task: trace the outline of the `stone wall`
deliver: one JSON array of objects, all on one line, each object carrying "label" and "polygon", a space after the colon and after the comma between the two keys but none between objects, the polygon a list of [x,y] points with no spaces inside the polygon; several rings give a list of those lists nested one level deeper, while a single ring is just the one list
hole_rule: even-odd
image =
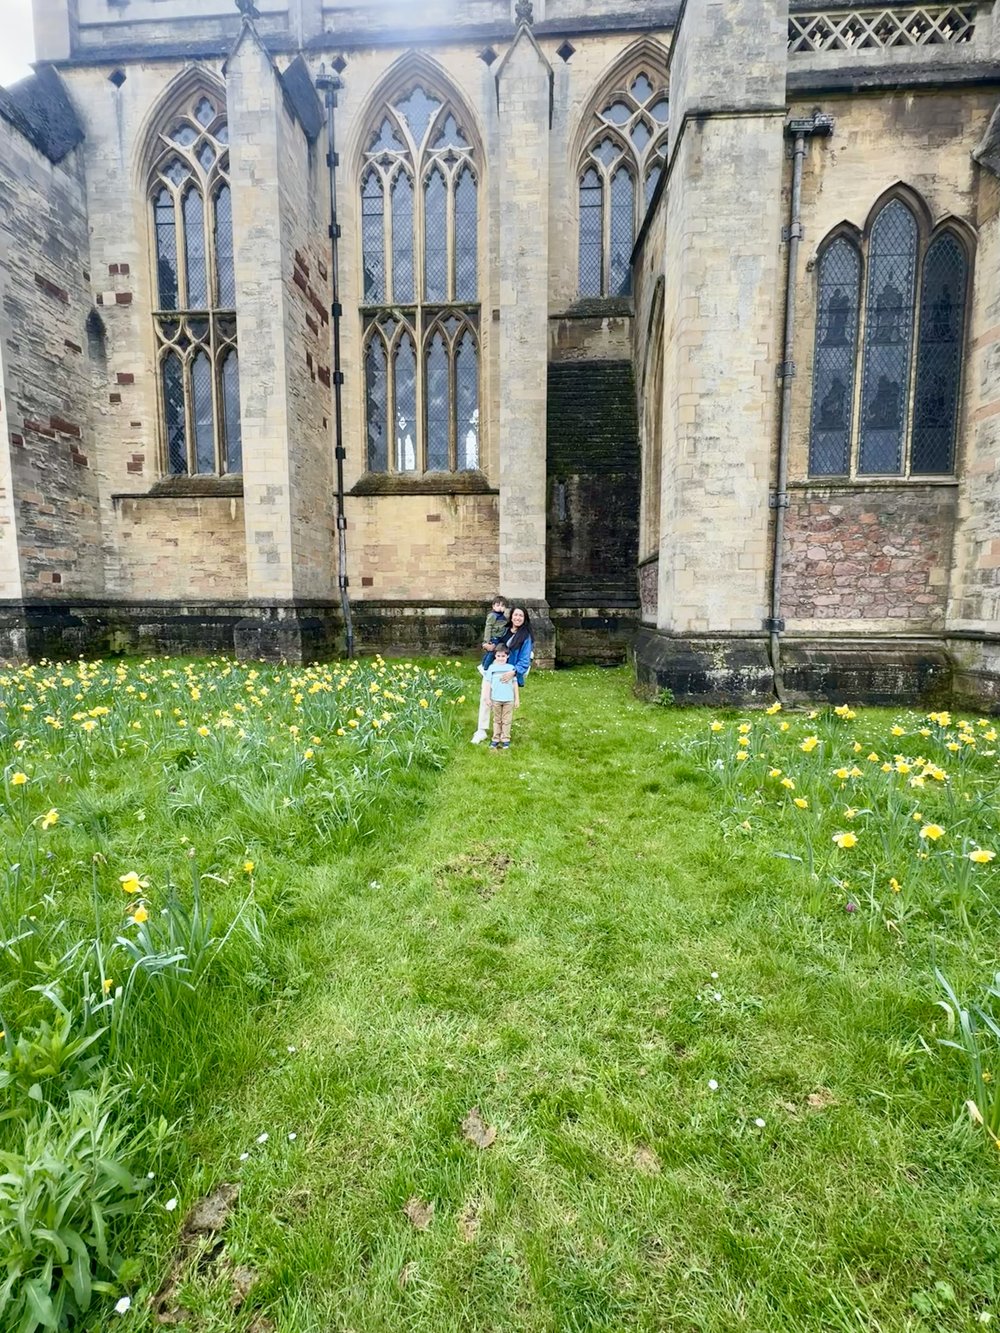
[{"label": "stone wall", "polygon": [[123,497],[114,503],[118,535],[114,585],[119,589],[141,589],[145,598],[162,600],[181,599],[244,600],[247,586],[243,536],[244,520],[242,497]]},{"label": "stone wall", "polygon": [[90,408],[92,378],[102,370],[88,345],[86,325],[91,306],[87,207],[80,151],[76,148],[55,165],[4,118],[0,116],[0,380],[2,387],[0,498],[0,597],[46,599],[99,594],[103,587],[95,430]]},{"label": "stone wall", "polygon": [[813,485],[792,490],[786,518],[783,572],[783,609],[790,634],[804,629],[927,632],[944,628],[955,509],[953,486],[926,485],[897,488],[859,485],[853,487]]},{"label": "stone wall", "polygon": [[467,495],[446,494],[361,497],[351,498],[348,541],[351,598],[360,601],[393,599],[430,602],[476,600],[484,603],[498,588],[496,548],[498,497],[495,493]]}]

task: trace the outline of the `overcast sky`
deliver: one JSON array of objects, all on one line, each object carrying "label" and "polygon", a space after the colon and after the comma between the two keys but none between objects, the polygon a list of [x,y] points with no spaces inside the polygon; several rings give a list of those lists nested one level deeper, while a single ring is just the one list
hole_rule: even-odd
[{"label": "overcast sky", "polygon": [[31,11],[31,0],[0,0],[0,86],[9,85],[30,72],[29,63],[34,57]]}]

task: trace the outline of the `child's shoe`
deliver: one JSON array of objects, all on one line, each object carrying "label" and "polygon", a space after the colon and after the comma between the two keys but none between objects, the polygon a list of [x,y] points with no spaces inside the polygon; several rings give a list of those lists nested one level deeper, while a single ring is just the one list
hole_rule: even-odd
[{"label": "child's shoe", "polygon": [[498,750],[500,747],[500,743],[497,741],[492,741],[489,748],[494,751]]},{"label": "child's shoe", "polygon": [[471,744],[479,744],[487,739],[487,734],[485,730],[477,730],[471,740]]}]

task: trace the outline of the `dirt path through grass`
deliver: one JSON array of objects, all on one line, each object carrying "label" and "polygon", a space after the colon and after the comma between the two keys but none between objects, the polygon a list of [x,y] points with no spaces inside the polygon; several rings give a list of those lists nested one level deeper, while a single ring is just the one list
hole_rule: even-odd
[{"label": "dirt path through grass", "polygon": [[[267,1054],[268,1071],[200,1131],[206,1180],[241,1177],[244,1193],[229,1236],[232,1256],[263,1274],[252,1301],[281,1333],[568,1330],[961,1330],[993,1307],[1000,1249],[995,1165],[981,1139],[957,1127],[939,1070],[917,1045],[935,1000],[925,960],[865,942],[842,915],[804,910],[797,870],[725,837],[717,789],[679,746],[706,718],[648,707],[631,698],[626,673],[588,670],[531,677],[507,756],[461,742],[423,815],[394,846],[318,870],[309,891],[319,981],[289,1013],[287,1047]],[[186,1302],[212,1330],[248,1330],[252,1314],[230,1315],[225,1284],[191,1283]],[[475,1146],[461,1126],[473,1107],[496,1136],[490,1147]]]}]

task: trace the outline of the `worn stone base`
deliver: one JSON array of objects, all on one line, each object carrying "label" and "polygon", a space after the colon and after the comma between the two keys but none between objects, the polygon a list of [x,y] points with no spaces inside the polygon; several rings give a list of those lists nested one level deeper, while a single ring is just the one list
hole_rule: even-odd
[{"label": "worn stone base", "polygon": [[[469,654],[480,655],[483,625],[488,608],[485,602],[454,602],[431,606],[404,602],[360,600],[351,604],[356,645],[360,654],[378,652],[388,656],[445,656]],[[534,666],[539,669],[551,669],[556,663],[555,630],[547,603],[529,602],[526,608],[530,616],[535,647]]]},{"label": "worn stone base", "polygon": [[283,607],[259,606],[252,603],[79,601],[72,603],[0,603],[0,660],[17,661],[46,657],[54,659],[111,654],[233,654],[265,660],[303,661],[335,656],[341,650],[340,606]]},{"label": "worn stone base", "polygon": [[[1000,707],[1000,641],[963,644],[965,666],[960,666],[956,645],[941,638],[785,638],[781,642],[783,693],[788,702],[816,702],[940,706],[953,700],[975,707]],[[643,626],[635,637],[633,655],[638,689],[652,692],[669,688],[679,704],[758,705],[774,701],[774,686],[766,636],[673,636]]]},{"label": "worn stone base", "polygon": [[781,638],[783,693],[789,702],[825,701],[835,704],[857,702],[888,705],[915,704],[940,707],[950,701],[952,693],[952,663],[943,640],[934,638],[864,639],[796,639],[791,636]]},{"label": "worn stone base", "polygon": [[605,608],[553,608],[550,613],[555,630],[556,654],[556,666],[570,666],[588,664],[607,666],[623,664],[628,660],[629,648],[639,627],[639,609]]},{"label": "worn stone base", "polygon": [[676,637],[642,626],[633,640],[633,657],[638,688],[652,694],[668,688],[678,703],[711,705],[766,704],[773,700],[772,675],[764,636],[700,636]]},{"label": "worn stone base", "polygon": [[1000,714],[1000,637],[988,637],[984,635],[967,634],[949,636],[946,642],[953,669],[952,698],[956,706]]}]

